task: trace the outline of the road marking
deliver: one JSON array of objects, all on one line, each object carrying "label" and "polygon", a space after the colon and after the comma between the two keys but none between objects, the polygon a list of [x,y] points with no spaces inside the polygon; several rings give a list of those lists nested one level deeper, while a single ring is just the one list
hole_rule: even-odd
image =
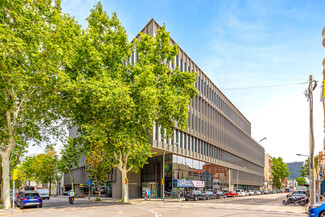
[{"label": "road marking", "polygon": [[139,208],[150,212],[154,214],[155,216],[156,217],[163,216],[157,212],[156,212],[152,210],[146,209],[141,207],[137,207]]}]

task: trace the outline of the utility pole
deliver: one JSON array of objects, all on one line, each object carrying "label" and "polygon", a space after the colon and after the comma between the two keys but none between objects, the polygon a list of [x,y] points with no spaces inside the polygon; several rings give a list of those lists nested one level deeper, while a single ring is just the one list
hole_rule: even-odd
[{"label": "utility pole", "polygon": [[[325,57],[322,62],[323,66],[323,80],[322,85],[323,83],[322,87],[321,100],[323,105],[324,117],[324,134],[325,132],[325,85],[324,87],[325,83]],[[322,43],[323,47],[325,47],[325,26],[322,31],[323,40]],[[323,146],[325,152],[325,137],[324,135]]]},{"label": "utility pole", "polygon": [[309,151],[310,169],[309,167],[310,175],[310,186],[309,184],[310,192],[310,201],[311,205],[315,204],[315,185],[314,166],[314,139],[313,120],[313,89],[314,91],[317,85],[316,81],[313,80],[312,75],[310,75],[309,78],[309,83],[308,88],[305,92],[305,95],[309,101],[309,111],[310,109],[309,116],[309,128],[310,126],[309,135]]},{"label": "utility pole", "polygon": [[[322,62],[323,66],[323,77],[321,93],[321,101],[323,105],[324,119],[324,134],[325,132],[325,57]],[[322,177],[324,173],[323,172],[323,171],[319,171],[319,189],[318,187],[319,193],[320,196],[322,194],[321,189],[321,181],[323,177]],[[323,47],[325,47],[325,26],[322,31],[323,40],[322,43]],[[325,137],[324,135],[323,146],[324,152],[325,150]],[[322,164],[323,163],[323,159],[322,159],[318,162]],[[320,170],[322,169],[322,166],[320,166],[319,169]],[[321,173],[322,175],[321,177],[320,175]],[[322,156],[323,158],[323,155]]]}]

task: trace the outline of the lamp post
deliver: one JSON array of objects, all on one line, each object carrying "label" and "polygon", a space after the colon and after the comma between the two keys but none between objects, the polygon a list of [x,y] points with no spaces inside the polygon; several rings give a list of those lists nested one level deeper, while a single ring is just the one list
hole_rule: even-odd
[{"label": "lamp post", "polygon": [[302,154],[296,154],[296,156],[301,156],[310,157],[308,155]]},{"label": "lamp post", "polygon": [[[311,160],[310,156],[309,156],[305,154],[297,154],[295,155],[300,156],[309,157],[309,162],[310,166],[309,167],[309,181],[310,197],[310,202],[312,206],[314,204],[316,199],[315,194],[315,186],[314,169],[314,159]],[[311,154],[312,158],[313,158],[313,153]]]},{"label": "lamp post", "polygon": [[[162,188],[162,192],[163,190],[162,195],[163,201],[165,201],[165,195],[164,197],[165,191],[165,157],[166,149],[164,149],[163,156],[163,173]],[[169,145],[171,144],[167,143],[167,149],[169,149]],[[170,145],[178,145],[178,143],[173,143]]]},{"label": "lamp post", "polygon": [[267,140],[267,138],[266,137],[262,138],[259,142],[262,142],[263,140]]}]

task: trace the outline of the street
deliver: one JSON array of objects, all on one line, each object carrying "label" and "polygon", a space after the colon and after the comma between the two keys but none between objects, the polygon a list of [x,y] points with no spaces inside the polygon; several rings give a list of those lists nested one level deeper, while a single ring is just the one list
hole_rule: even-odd
[{"label": "street", "polygon": [[188,217],[201,216],[210,216],[225,217],[238,216],[247,217],[251,216],[266,217],[301,216],[308,216],[305,213],[305,207],[297,206],[285,206],[281,203],[287,194],[272,194],[270,195],[252,196],[240,198],[231,198],[214,200],[194,201],[178,201],[174,199],[167,199],[164,203],[159,199],[153,199],[149,202],[142,199],[132,199],[130,204],[121,204],[115,199],[110,199],[104,198],[102,201],[96,202],[87,198],[76,198],[74,205],[68,205],[68,198],[63,196],[57,197],[53,197],[49,200],[45,200],[42,208],[36,208],[16,209],[13,215],[31,217],[42,216],[51,217],[58,216],[63,217],[67,216],[71,217],[84,216],[96,217],[107,216],[126,217],[130,216],[153,217],[160,217],[164,216],[177,217],[184,216]]}]

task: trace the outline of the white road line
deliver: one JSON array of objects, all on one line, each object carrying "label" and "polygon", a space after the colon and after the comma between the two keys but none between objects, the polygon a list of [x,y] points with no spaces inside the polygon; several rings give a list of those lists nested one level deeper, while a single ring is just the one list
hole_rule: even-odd
[{"label": "white road line", "polygon": [[152,210],[146,209],[141,207],[137,207],[139,208],[150,212],[154,214],[155,216],[156,217],[163,216],[157,212],[156,212]]}]

